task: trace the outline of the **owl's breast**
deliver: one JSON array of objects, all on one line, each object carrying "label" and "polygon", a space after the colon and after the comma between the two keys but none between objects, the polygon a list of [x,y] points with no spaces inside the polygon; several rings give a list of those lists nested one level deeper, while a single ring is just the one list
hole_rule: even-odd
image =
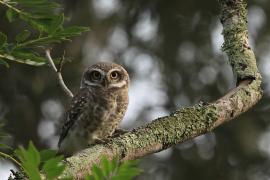
[{"label": "owl's breast", "polygon": [[124,115],[127,108],[128,103],[123,101],[119,101],[118,102],[116,98],[109,98],[105,97],[97,99],[97,102],[93,108],[89,110],[89,118],[87,124],[86,123],[87,129],[87,135],[89,139],[89,140],[98,138],[99,139],[104,139],[112,135],[119,124],[123,118]]}]

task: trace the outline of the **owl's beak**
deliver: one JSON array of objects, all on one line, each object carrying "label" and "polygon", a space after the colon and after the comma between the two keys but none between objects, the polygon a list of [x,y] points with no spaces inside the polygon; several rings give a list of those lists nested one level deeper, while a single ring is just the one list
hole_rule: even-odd
[{"label": "owl's beak", "polygon": [[107,78],[105,78],[102,83],[102,84],[106,89],[109,85],[109,82]]}]

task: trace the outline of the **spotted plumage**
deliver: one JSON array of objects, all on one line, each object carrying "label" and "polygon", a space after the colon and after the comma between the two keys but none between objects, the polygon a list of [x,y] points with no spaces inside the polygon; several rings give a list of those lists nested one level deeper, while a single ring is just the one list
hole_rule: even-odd
[{"label": "spotted plumage", "polygon": [[64,117],[64,124],[62,127],[58,145],[59,147],[59,151],[67,155],[70,155],[98,141],[103,140],[111,136],[123,118],[128,104],[128,97],[129,77],[127,72],[122,66],[112,63],[97,63],[86,70],[83,75],[81,82],[81,86],[78,93],[73,98],[71,104]]}]

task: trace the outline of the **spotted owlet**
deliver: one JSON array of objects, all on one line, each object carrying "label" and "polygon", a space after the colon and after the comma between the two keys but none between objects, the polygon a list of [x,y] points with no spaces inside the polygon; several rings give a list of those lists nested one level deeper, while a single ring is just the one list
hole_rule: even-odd
[{"label": "spotted owlet", "polygon": [[59,151],[67,155],[71,155],[80,150],[85,148],[89,145],[106,138],[110,137],[114,132],[123,118],[128,105],[128,98],[129,76],[126,70],[120,65],[112,63],[97,63],[97,64],[90,66],[83,74],[79,91],[73,98],[71,104],[64,117],[64,124],[61,130],[60,138],[58,143]]}]

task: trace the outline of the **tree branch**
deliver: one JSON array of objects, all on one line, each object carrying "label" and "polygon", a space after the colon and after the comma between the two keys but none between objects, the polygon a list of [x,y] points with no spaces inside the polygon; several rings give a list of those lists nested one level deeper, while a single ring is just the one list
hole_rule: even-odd
[{"label": "tree branch", "polygon": [[115,138],[104,144],[99,144],[84,150],[75,155],[66,159],[67,167],[64,172],[64,176],[71,176],[77,179],[83,178],[84,174],[90,171],[93,164],[98,164],[102,156],[104,155],[111,159],[116,156],[121,160],[136,159],[162,150],[210,131],[224,123],[233,119],[249,109],[261,99],[262,95],[262,91],[260,87],[261,81],[261,76],[257,68],[255,56],[248,43],[247,28],[247,19],[246,4],[241,0],[220,0],[221,10],[221,21],[223,25],[223,30],[224,40],[223,49],[227,54],[231,65],[237,80],[237,87],[215,102],[209,103],[202,103],[189,107],[183,108],[169,115],[155,120],[151,123]]},{"label": "tree branch", "polygon": [[67,86],[66,86],[62,77],[61,71],[62,67],[62,60],[60,63],[59,69],[57,69],[51,57],[50,53],[50,49],[46,49],[45,51],[46,57],[53,70],[56,72],[59,83],[62,89],[68,96],[72,98],[73,97],[73,93],[69,90]]}]

